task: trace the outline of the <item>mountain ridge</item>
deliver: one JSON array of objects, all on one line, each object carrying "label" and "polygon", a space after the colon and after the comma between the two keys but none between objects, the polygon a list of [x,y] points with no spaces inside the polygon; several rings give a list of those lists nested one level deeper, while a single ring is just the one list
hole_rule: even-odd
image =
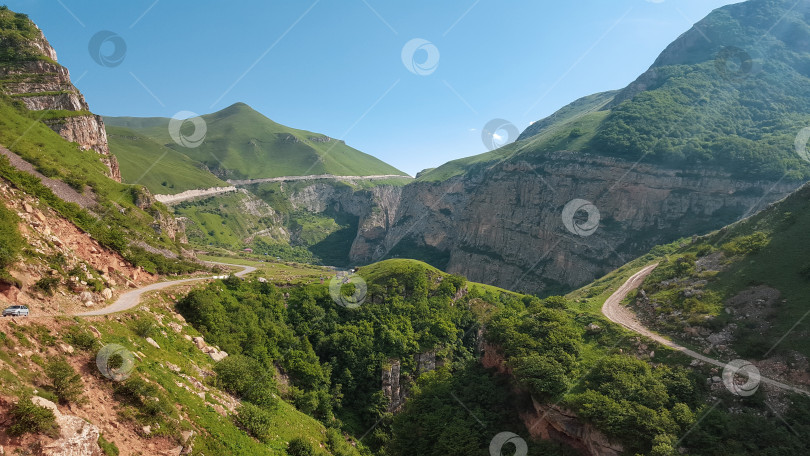
[{"label": "mountain ridge", "polygon": [[[169,130],[169,118],[153,117],[142,118],[130,117],[104,117],[108,124],[115,127],[125,127],[133,130],[208,167],[219,178],[240,180],[316,174],[353,175],[408,175],[376,158],[348,146],[342,141],[322,134],[292,128],[276,123],[244,103],[239,102],[218,111],[200,116],[206,126],[205,140],[193,147],[183,147],[172,140]],[[194,134],[193,129],[187,133],[183,129],[182,134]],[[118,144],[113,142],[114,153]]]}]

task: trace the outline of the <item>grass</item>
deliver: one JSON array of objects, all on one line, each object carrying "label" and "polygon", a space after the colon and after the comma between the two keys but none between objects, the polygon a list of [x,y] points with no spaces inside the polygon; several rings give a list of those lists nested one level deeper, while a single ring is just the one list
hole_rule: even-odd
[{"label": "grass", "polygon": [[[772,326],[766,334],[764,342],[770,347],[779,342],[776,350],[795,350],[810,357],[810,338],[806,337],[810,329],[810,321],[807,317],[810,310],[807,299],[810,294],[810,278],[801,273],[810,263],[810,236],[806,229],[810,220],[810,187],[805,186],[788,198],[751,218],[738,223],[709,237],[705,242],[718,247],[733,239],[761,231],[769,234],[769,242],[758,251],[745,255],[734,256],[729,267],[710,279],[708,287],[727,299],[752,286],[765,285],[777,289],[781,294],[774,313],[769,321]],[[755,347],[746,347],[750,340],[739,338],[735,345],[736,349],[748,352]]]},{"label": "grass", "polygon": [[[317,133],[290,128],[274,122],[243,103],[238,103],[220,111],[202,116],[207,126],[205,141],[197,148],[184,148],[174,143],[168,132],[169,118],[147,118],[111,117],[105,118],[106,125],[130,128],[195,160],[204,164],[213,170],[218,169],[231,179],[246,179],[319,174],[352,175],[404,175],[406,174],[374,157],[352,148],[342,142]],[[194,128],[188,125],[190,135]]]},{"label": "grass", "polygon": [[[174,207],[177,214],[188,218],[192,223],[187,224],[187,233],[189,241],[203,246],[210,245],[232,249],[241,248],[250,243],[246,241],[250,238],[260,237],[272,241],[283,241],[277,226],[274,222],[272,209],[262,208],[261,203],[252,195],[236,192],[211,197],[200,200],[183,202]],[[249,205],[256,207],[256,212],[252,213],[245,208]],[[260,231],[266,233],[257,236]]]},{"label": "grass", "polygon": [[451,161],[421,175],[416,182],[437,182],[461,175],[481,167],[490,166],[512,159],[518,160],[542,158],[547,153],[564,150],[575,151],[581,151],[586,150],[589,142],[595,135],[597,127],[608,115],[610,111],[599,111],[595,112],[583,111],[572,117],[564,115],[558,123],[550,123],[538,133],[490,152]]},{"label": "grass", "polygon": [[332,269],[324,267],[305,264],[285,262],[281,262],[270,260],[265,261],[249,258],[244,258],[224,256],[198,255],[200,259],[205,261],[222,262],[226,263],[256,267],[258,271],[254,273],[266,278],[270,281],[276,283],[289,283],[294,284],[319,283],[321,277],[329,278],[333,274]]},{"label": "grass", "polygon": [[169,148],[133,130],[122,127],[108,126],[107,130],[110,149],[118,160],[123,181],[127,183],[144,185],[154,194],[174,194],[193,189],[228,186],[228,183],[218,178],[208,171],[204,165],[191,159],[179,152]]}]

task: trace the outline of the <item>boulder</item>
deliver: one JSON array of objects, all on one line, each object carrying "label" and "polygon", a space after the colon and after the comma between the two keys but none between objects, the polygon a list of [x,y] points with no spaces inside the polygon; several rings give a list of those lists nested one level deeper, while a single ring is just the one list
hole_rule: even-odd
[{"label": "boulder", "polygon": [[87,327],[93,334],[96,338],[101,338],[101,334],[99,330],[93,326],[91,325]]},{"label": "boulder", "polygon": [[194,431],[192,430],[189,430],[181,432],[181,439],[184,444],[189,442],[188,441],[194,436]]},{"label": "boulder", "polygon": [[104,299],[107,300],[111,299],[113,295],[113,293],[111,289],[109,288],[105,288],[101,293]]},{"label": "boulder", "polygon": [[148,337],[145,339],[147,343],[158,349],[160,349],[160,347],[155,340],[150,337]]},{"label": "boulder", "polygon": [[167,326],[177,333],[181,333],[182,331],[182,327],[180,324],[173,322],[169,322]]},{"label": "boulder", "polygon": [[31,400],[37,405],[50,409],[53,413],[60,430],[59,438],[53,442],[44,446],[39,454],[46,456],[99,456],[104,455],[97,442],[99,438],[99,429],[94,425],[76,416],[62,414],[55,403],[35,395]]},{"label": "boulder", "polygon": [[18,288],[10,284],[4,283],[0,283],[0,294],[4,296],[10,303],[16,303],[18,295],[20,291]]},{"label": "boulder", "polygon": [[83,302],[93,301],[94,299],[94,294],[89,291],[84,291],[80,293],[79,299]]},{"label": "boulder", "polygon": [[199,349],[204,349],[206,345],[203,337],[197,336],[192,339],[195,344],[198,348]]},{"label": "boulder", "polygon": [[218,351],[214,352],[210,352],[209,354],[210,358],[216,362],[218,362],[226,358],[228,355],[226,352],[222,351]]}]

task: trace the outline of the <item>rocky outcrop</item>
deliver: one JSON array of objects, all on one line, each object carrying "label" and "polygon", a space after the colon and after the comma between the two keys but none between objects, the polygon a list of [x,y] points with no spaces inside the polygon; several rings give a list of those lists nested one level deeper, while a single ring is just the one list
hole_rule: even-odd
[{"label": "rocky outcrop", "polygon": [[[534,158],[536,162],[506,162],[438,182],[415,182],[404,187],[380,187],[369,190],[370,208],[360,214],[359,230],[351,251],[351,260],[359,265],[383,259],[400,244],[442,253],[448,260],[436,266],[474,281],[532,293],[564,292],[589,282],[656,246],[689,235],[718,229],[755,212],[796,189],[800,182],[739,179],[719,170],[694,169],[689,171],[571,152],[557,152]],[[594,235],[583,237],[567,231],[562,219],[563,206],[577,198],[592,202],[599,211],[600,223]],[[419,258],[417,250],[402,253]]]},{"label": "rocky outcrop", "polygon": [[110,153],[105,128],[102,118],[89,112],[89,107],[84,97],[72,83],[68,69],[56,63],[56,53],[40,30],[38,38],[29,43],[29,47],[46,58],[38,58],[0,66],[0,78],[4,79],[2,89],[5,93],[22,102],[27,109],[36,111],[47,110],[67,111],[71,113],[55,118],[49,116],[45,123],[67,140],[78,144],[82,150],[93,151],[99,154],[99,158],[109,169],[108,177],[121,182],[120,170],[115,156]]},{"label": "rocky outcrop", "polygon": [[76,416],[62,414],[55,403],[35,395],[32,400],[35,404],[49,409],[54,413],[60,434],[58,439],[44,445],[40,454],[44,456],[100,456],[104,454],[98,444],[100,431],[96,426]]},{"label": "rocky outcrop", "polygon": [[606,436],[589,424],[584,422],[573,412],[556,405],[541,404],[532,398],[532,408],[519,414],[521,419],[533,438],[551,440],[563,443],[577,450],[584,455],[593,456],[618,456],[623,454],[624,449],[621,444],[611,442]]},{"label": "rocky outcrop", "polygon": [[439,366],[443,365],[443,360],[437,360],[437,350],[433,349],[423,353],[418,353],[414,355],[415,367],[414,375],[404,374],[401,370],[401,361],[395,358],[389,359],[382,367],[381,377],[383,394],[388,400],[387,412],[391,413],[395,413],[399,411],[407,398],[412,382],[422,374],[433,371]]},{"label": "rocky outcrop", "polygon": [[[523,391],[517,390],[531,401],[520,413],[520,417],[530,434],[533,438],[557,441],[573,448],[585,456],[617,456],[623,453],[624,449],[621,444],[612,442],[602,433],[590,424],[583,421],[572,411],[556,405],[549,405],[540,403]],[[496,346],[484,342],[481,362],[484,367],[496,369],[500,374],[511,375],[512,373],[503,356]]]},{"label": "rocky outcrop", "polygon": [[404,402],[406,397],[404,389],[401,386],[401,364],[399,359],[391,359],[382,367],[382,389],[383,393],[388,400],[387,412],[392,413],[397,412]]}]

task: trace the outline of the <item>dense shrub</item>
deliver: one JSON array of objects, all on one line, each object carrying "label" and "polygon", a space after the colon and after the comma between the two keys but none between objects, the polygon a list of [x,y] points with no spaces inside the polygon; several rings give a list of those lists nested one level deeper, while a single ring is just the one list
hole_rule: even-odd
[{"label": "dense shrub", "polygon": [[261,441],[268,441],[270,428],[272,424],[272,418],[269,412],[260,407],[250,403],[243,403],[237,408],[237,412],[234,418],[235,423],[249,434]]},{"label": "dense shrub", "polygon": [[119,450],[115,443],[106,440],[103,435],[100,434],[98,440],[98,444],[105,456],[119,456]]},{"label": "dense shrub", "polygon": [[216,381],[217,386],[243,399],[264,408],[274,407],[278,400],[276,395],[277,389],[274,377],[274,368],[262,366],[257,360],[241,355],[233,355],[226,358],[215,365],[214,370],[217,374]]},{"label": "dense shrub", "polygon": [[20,221],[17,215],[0,203],[0,269],[4,269],[15,262],[24,245],[24,241],[19,231],[18,225]]},{"label": "dense shrub", "polygon": [[291,456],[315,456],[315,451],[313,447],[310,442],[301,438],[295,438],[290,441],[287,450],[287,454]]},{"label": "dense shrub", "polygon": [[43,277],[34,284],[33,288],[39,291],[48,296],[53,296],[54,292],[61,282],[60,278],[52,277]]},{"label": "dense shrub", "polygon": [[50,409],[37,405],[33,403],[30,396],[22,397],[9,411],[10,421],[10,425],[8,428],[8,433],[13,436],[19,436],[28,433],[43,433],[54,436],[58,433],[58,428],[55,421],[55,415]]},{"label": "dense shrub", "polygon": [[767,245],[769,241],[768,237],[764,232],[759,231],[750,235],[737,237],[733,239],[729,242],[722,245],[722,249],[733,255],[746,255],[757,252]]},{"label": "dense shrub", "polygon": [[45,373],[49,380],[54,393],[58,398],[61,403],[78,402],[83,391],[83,383],[81,377],[71,365],[63,358],[54,357],[49,359],[45,366]]},{"label": "dense shrub", "polygon": [[94,335],[89,331],[84,329],[78,325],[73,325],[68,328],[66,333],[63,337],[63,340],[70,345],[85,351],[89,351],[95,349],[98,343],[98,342]]},{"label": "dense shrub", "polygon": [[169,415],[172,410],[172,406],[164,394],[162,394],[158,386],[145,380],[139,376],[133,375],[126,380],[115,384],[114,389],[115,395],[123,402],[136,408],[140,414],[140,418],[145,422],[156,422],[161,421],[163,417]]}]

